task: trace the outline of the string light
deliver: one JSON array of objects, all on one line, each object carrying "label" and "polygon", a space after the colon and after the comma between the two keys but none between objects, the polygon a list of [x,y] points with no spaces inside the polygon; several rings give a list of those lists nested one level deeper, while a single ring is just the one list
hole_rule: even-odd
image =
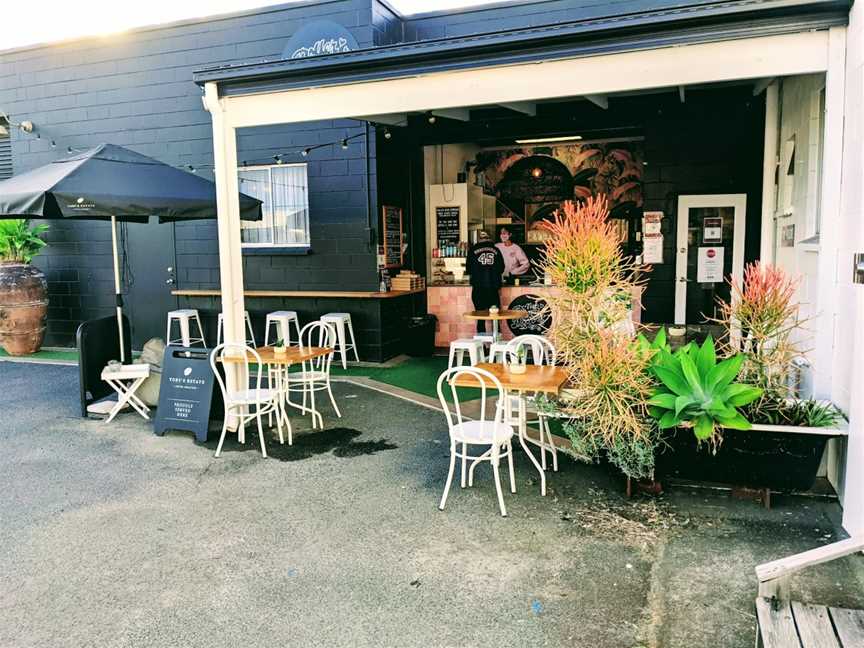
[{"label": "string light", "polygon": [[384,133],[384,138],[388,140],[392,138],[392,134],[390,133],[389,129],[385,128]]},{"label": "string light", "polygon": [[313,149],[306,147],[301,153],[301,154],[303,157],[307,157],[311,151]]},{"label": "string light", "polygon": [[348,142],[347,138],[343,138],[341,141],[341,147],[343,150],[347,150],[348,148]]},{"label": "string light", "polygon": [[281,165],[283,162],[281,155],[282,154],[278,154],[274,156],[274,159],[277,165]]},{"label": "string light", "polygon": [[437,120],[436,116],[430,111],[429,110],[426,114],[427,116],[427,120],[429,124],[435,124]]}]

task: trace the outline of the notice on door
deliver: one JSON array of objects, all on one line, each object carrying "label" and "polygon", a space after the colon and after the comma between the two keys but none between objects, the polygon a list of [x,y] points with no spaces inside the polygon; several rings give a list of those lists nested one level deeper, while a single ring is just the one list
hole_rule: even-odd
[{"label": "notice on door", "polygon": [[698,283],[715,283],[723,281],[724,253],[724,247],[698,247],[697,280]]}]

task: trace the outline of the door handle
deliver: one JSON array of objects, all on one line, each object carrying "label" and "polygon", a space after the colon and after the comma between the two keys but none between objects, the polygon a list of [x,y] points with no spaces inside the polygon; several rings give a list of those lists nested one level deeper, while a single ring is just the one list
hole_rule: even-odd
[{"label": "door handle", "polygon": [[679,282],[686,283],[691,281],[693,281],[685,277],[679,277],[678,280]]}]

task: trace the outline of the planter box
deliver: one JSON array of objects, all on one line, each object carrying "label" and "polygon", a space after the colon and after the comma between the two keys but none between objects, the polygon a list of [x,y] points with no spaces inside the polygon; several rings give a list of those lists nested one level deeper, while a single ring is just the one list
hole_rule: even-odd
[{"label": "planter box", "polygon": [[675,478],[722,483],[781,491],[809,490],[813,486],[827,441],[833,437],[846,436],[846,426],[831,428],[813,428],[778,425],[754,424],[753,429],[746,431],[724,429],[722,442],[713,454],[710,446],[704,443],[698,448],[692,429],[677,428],[666,437],[667,447],[659,449],[656,461],[656,472],[658,479]]}]

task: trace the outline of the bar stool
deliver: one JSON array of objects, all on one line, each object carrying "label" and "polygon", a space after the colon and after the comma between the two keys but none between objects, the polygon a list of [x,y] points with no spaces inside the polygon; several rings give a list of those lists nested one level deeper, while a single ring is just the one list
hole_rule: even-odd
[{"label": "bar stool", "polygon": [[298,345],[300,342],[300,335],[299,318],[296,311],[277,311],[266,314],[264,346],[268,346],[269,340],[269,332],[272,324],[276,326],[276,340],[282,339],[286,346],[290,346],[290,335],[289,324],[293,322],[296,330]]},{"label": "bar stool", "polygon": [[[255,349],[257,345],[255,339],[249,312],[244,310],[245,321],[249,336],[246,340],[246,344]],[[222,342],[222,332],[224,316],[223,312],[218,312],[217,329],[217,346]]]},{"label": "bar stool", "polygon": [[[203,346],[206,346],[202,324],[197,309],[179,309],[168,312],[167,317],[166,346],[175,345],[180,342],[184,347],[191,347],[193,343],[199,343]],[[171,335],[172,323],[176,321],[180,329],[180,338],[172,339]],[[198,336],[193,338],[190,331],[190,322],[194,320],[198,328]]]},{"label": "bar stool", "polygon": [[471,367],[479,363],[484,361],[484,345],[483,340],[467,338],[450,341],[450,345],[448,365],[448,369],[452,368],[463,363],[465,353],[468,353]]},{"label": "bar stool", "polygon": [[488,358],[488,362],[493,363],[499,362],[498,358],[500,357],[500,362],[504,362],[507,349],[507,342],[493,342],[490,347]]},{"label": "bar stool", "polygon": [[[333,312],[321,316],[320,320],[329,326],[336,333],[336,345],[335,350],[341,354],[341,360],[343,369],[347,369],[347,350],[354,349],[355,360],[359,362],[359,356],[357,351],[353,328],[351,317],[350,313],[337,313]],[[346,325],[350,340],[349,344],[346,339]]]}]

